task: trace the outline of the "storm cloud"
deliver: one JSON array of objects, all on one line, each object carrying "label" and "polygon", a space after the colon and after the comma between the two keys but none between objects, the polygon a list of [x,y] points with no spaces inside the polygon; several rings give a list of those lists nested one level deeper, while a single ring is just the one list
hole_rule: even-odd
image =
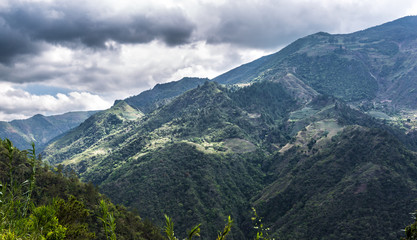
[{"label": "storm cloud", "polygon": [[14,5],[0,12],[0,62],[7,63],[16,55],[25,54],[35,54],[42,50],[40,42],[62,45],[72,48],[82,45],[91,48],[104,48],[109,47],[108,42],[113,41],[122,44],[141,44],[148,43],[154,40],[159,40],[171,47],[188,43],[195,26],[184,15],[180,9],[162,9],[128,16],[118,15],[100,16],[100,9],[93,11],[85,9],[80,6],[69,5],[63,1],[59,1],[53,4],[49,3],[22,3]]},{"label": "storm cloud", "polygon": [[42,48],[40,44],[32,41],[29,36],[26,35],[12,29],[5,22],[0,20],[0,63],[9,63],[12,58],[17,55],[26,54],[35,54],[39,52]]}]

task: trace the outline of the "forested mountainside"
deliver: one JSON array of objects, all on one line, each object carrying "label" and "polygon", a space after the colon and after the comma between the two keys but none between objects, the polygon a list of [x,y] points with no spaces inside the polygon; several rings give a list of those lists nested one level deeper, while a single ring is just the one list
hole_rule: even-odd
[{"label": "forested mountainside", "polygon": [[416,65],[417,17],[406,17],[380,26],[349,34],[337,34],[317,33],[298,40],[278,52],[232,70],[212,80],[187,78],[171,83],[158,85],[150,90],[125,100],[117,101],[113,107],[92,116],[77,127],[51,142],[43,151],[45,161],[75,171],[84,182],[91,182],[114,201],[138,211],[141,217],[153,220],[162,226],[165,213],[172,217],[178,229],[183,230],[201,222],[201,239],[215,239],[218,230],[223,228],[225,220],[229,214],[235,220],[229,239],[251,239],[254,233],[251,208],[255,207],[270,235],[285,239],[399,239],[403,234],[402,229],[412,221],[408,214],[417,209],[416,124]]},{"label": "forested mountainside", "polygon": [[357,126],[349,126],[336,136],[332,138],[325,144],[318,142],[302,147],[289,150],[283,154],[275,154],[267,165],[272,182],[253,201],[260,215],[264,216],[264,221],[270,223],[275,232],[279,232],[279,239],[308,239],[312,236],[318,239],[399,239],[405,224],[410,221],[410,209],[416,209],[416,179],[417,175],[416,160],[416,154],[405,149],[398,141],[385,131]]},{"label": "forested mountainside", "polygon": [[[179,229],[187,228],[192,223],[202,223],[202,235],[207,239],[215,238],[216,230],[221,228],[225,218],[230,214],[236,221],[230,238],[243,239],[252,234],[251,215],[251,206],[255,205],[261,213],[275,207],[276,201],[262,201],[264,192],[276,185],[276,181],[288,180],[288,175],[277,175],[272,166],[282,156],[292,153],[291,158],[310,158],[324,151],[332,153],[334,146],[330,144],[350,126],[363,126],[356,131],[365,132],[381,125],[379,121],[351,108],[342,101],[330,96],[319,95],[307,104],[303,105],[293,99],[281,82],[259,82],[244,88],[229,89],[211,81],[187,92],[149,114],[129,120],[115,113],[109,115],[105,112],[101,113],[105,118],[95,119],[94,125],[82,124],[65,137],[59,139],[45,149],[45,160],[55,164],[60,163],[78,172],[84,181],[91,181],[115,201],[138,210],[141,216],[162,224],[164,213],[172,216]],[[405,206],[386,218],[397,223],[390,230],[385,229],[380,237],[388,239],[393,235],[400,236],[401,232],[396,226],[405,226],[410,219],[395,217],[405,215],[416,206],[411,200]],[[367,197],[370,204],[363,207],[369,210],[373,204],[383,206],[392,199],[376,197],[369,191],[364,191],[362,195]],[[303,184],[307,188],[315,189],[325,179],[335,184],[328,191],[339,188],[337,180],[330,180],[333,176],[326,175],[311,180],[311,185]],[[332,164],[328,171],[343,172],[344,165]],[[366,231],[352,233],[353,239],[370,235]],[[343,143],[344,150],[355,152],[356,146]],[[364,219],[372,220],[373,212],[365,212]],[[87,134],[94,129],[101,129],[99,135]],[[356,205],[345,205],[348,211],[353,211]],[[339,218],[339,224],[354,224]],[[317,236],[325,235],[325,230],[316,231]],[[373,158],[371,151],[363,159]],[[414,172],[414,165],[407,165],[403,168],[410,168]],[[273,233],[281,232],[281,228],[275,227]],[[350,185],[341,186],[343,192]],[[114,121],[118,118],[118,124],[108,124]],[[340,178],[349,177],[350,171]],[[390,136],[387,130],[379,130]],[[311,229],[319,229],[311,223]],[[411,190],[410,199],[415,197]],[[397,140],[399,148],[403,144]],[[120,101],[115,107],[120,104],[128,105]],[[299,170],[300,177],[305,175]],[[383,178],[374,180],[379,183]],[[280,220],[274,219],[268,224]],[[272,219],[266,214],[265,219]]]},{"label": "forested mountainside", "polygon": [[8,122],[4,122],[0,121],[0,136],[7,137],[20,149],[26,149],[30,148],[32,142],[34,142],[39,150],[42,150],[45,145],[54,138],[77,126],[98,111],[86,111],[84,112],[71,112],[60,115],[50,116],[36,115],[28,119],[22,120],[15,120]]},{"label": "forested mountainside", "polygon": [[99,193],[97,188],[90,183],[88,184],[80,182],[75,173],[68,172],[60,167],[56,168],[46,165],[36,156],[36,150],[29,151],[21,151],[12,144],[8,139],[0,140],[0,180],[1,184],[0,205],[0,215],[2,220],[0,224],[0,239],[105,239],[113,235],[120,239],[164,239],[161,234],[160,228],[130,212],[124,207],[111,203],[108,198]]}]

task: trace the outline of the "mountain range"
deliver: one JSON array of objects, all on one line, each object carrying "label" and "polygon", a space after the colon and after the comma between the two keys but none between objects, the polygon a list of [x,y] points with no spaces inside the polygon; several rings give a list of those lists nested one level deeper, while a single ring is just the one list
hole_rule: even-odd
[{"label": "mountain range", "polygon": [[15,120],[8,122],[0,121],[0,135],[9,138],[14,144],[14,145],[20,149],[29,149],[31,142],[35,143],[39,152],[53,139],[75,127],[97,112],[98,111],[81,111],[79,112],[69,112],[61,115],[49,116],[45,116],[38,114],[30,118],[22,120]]},{"label": "mountain range", "polygon": [[349,34],[330,34],[321,32],[297,40],[278,52],[233,69],[213,79],[187,78],[174,82],[157,85],[152,89],[126,99],[117,101],[110,109],[95,113],[77,126],[54,138],[43,150],[44,162],[74,170],[83,181],[91,182],[114,201],[138,211],[141,216],[162,225],[165,213],[172,217],[178,229],[184,230],[200,222],[202,239],[214,239],[229,214],[235,222],[229,239],[250,239],[256,232],[251,221],[252,207],[256,209],[265,226],[270,227],[269,235],[283,239],[393,239],[402,237],[402,229],[413,220],[408,215],[417,208],[417,143],[416,138],[417,90],[417,17],[406,17],[376,27]]}]

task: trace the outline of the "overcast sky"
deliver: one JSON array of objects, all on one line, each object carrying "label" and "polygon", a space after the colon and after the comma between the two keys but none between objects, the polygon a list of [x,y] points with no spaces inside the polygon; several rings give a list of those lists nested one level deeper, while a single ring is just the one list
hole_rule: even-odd
[{"label": "overcast sky", "polygon": [[298,38],[320,31],[332,33],[348,33],[374,26],[408,15],[417,15],[417,1],[411,0],[276,0],[142,0],[118,0],[0,0],[0,120],[8,120],[26,118],[39,113],[46,115],[58,114],[70,111],[105,109],[111,106],[115,99],[123,99],[151,88],[156,84],[180,79],[187,76],[212,78],[226,71],[257,58],[277,51]]}]

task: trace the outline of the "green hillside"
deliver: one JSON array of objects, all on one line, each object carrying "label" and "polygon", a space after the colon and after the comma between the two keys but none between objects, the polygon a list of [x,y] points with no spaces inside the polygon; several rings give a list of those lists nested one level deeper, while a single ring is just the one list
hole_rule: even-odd
[{"label": "green hillside", "polygon": [[[101,139],[105,137],[107,138],[111,138],[119,131],[119,127],[125,125],[129,122],[132,122],[142,117],[143,113],[131,107],[123,101],[119,101],[111,108],[93,115],[76,128],[72,129],[64,136],[48,145],[44,150],[45,156],[52,156],[48,150],[52,148],[59,149],[57,152],[55,149],[53,153],[61,153],[49,158],[44,159],[52,164],[59,163],[70,158],[74,159],[76,155],[90,148]],[[86,152],[90,156],[94,156],[94,153]],[[69,153],[68,149],[73,149]],[[97,152],[99,155],[101,152]]]},{"label": "green hillside", "polygon": [[273,156],[268,168],[273,181],[253,202],[266,222],[271,223],[272,232],[279,233],[280,239],[306,239],[312,236],[317,239],[399,239],[403,234],[402,229],[413,220],[409,217],[410,209],[417,209],[416,199],[417,195],[416,182],[417,177],[416,154],[407,150],[394,138],[385,131],[354,126],[346,128],[338,135],[328,140],[328,144],[312,144],[308,155],[304,146],[291,149],[284,154],[277,154]]},{"label": "green hillside", "polygon": [[[217,230],[222,228],[223,221],[229,214],[236,220],[230,239],[245,239],[254,234],[250,224],[251,206],[255,205],[260,214],[272,228],[272,233],[285,237],[314,235],[320,238],[335,236],[348,239],[356,239],[365,236],[362,232],[349,232],[349,236],[327,234],[322,228],[327,221],[350,228],[355,227],[355,219],[367,226],[375,220],[373,206],[377,205],[381,211],[393,211],[375,231],[382,240],[399,234],[394,228],[407,225],[407,219],[394,216],[403,216],[416,207],[412,199],[414,195],[412,184],[407,189],[403,182],[416,182],[414,175],[392,180],[403,184],[403,194],[409,194],[401,208],[394,211],[389,203],[393,198],[374,197],[375,192],[364,193],[367,203],[363,205],[364,210],[360,218],[355,215],[351,219],[337,218],[339,207],[326,214],[330,217],[321,221],[305,221],[299,220],[312,214],[301,211],[309,198],[317,198],[338,197],[340,193],[351,190],[351,184],[345,184],[344,178],[353,178],[354,171],[339,162],[351,161],[349,154],[344,160],[332,155],[336,152],[353,152],[364,141],[385,143],[391,141],[392,152],[401,151],[411,159],[398,162],[403,171],[414,171],[413,154],[404,148],[400,142],[384,130],[374,130],[385,132],[384,139],[378,134],[369,134],[371,128],[385,128],[395,133],[390,127],[382,127],[381,123],[365,114],[353,109],[338,99],[330,96],[318,95],[305,105],[292,98],[286,87],[281,82],[258,82],[242,88],[225,88],[214,82],[206,83],[181,95],[147,115],[129,120],[121,120],[117,107],[121,103],[127,113],[136,111],[124,102],[120,102],[111,109],[95,115],[70,133],[54,142],[45,149],[45,160],[55,163],[62,163],[66,168],[75,169],[84,181],[90,181],[96,185],[113,200],[138,210],[139,214],[162,225],[164,213],[172,216],[179,229],[185,229],[194,223],[202,223],[202,239],[214,239]],[[320,171],[341,174],[338,181],[332,174],[326,174],[314,181],[312,176],[321,172],[311,173],[299,169],[310,169],[305,164],[317,161],[324,162],[316,159],[325,159],[330,164]],[[360,152],[363,159],[374,162],[383,161],[384,148],[370,148],[375,151]],[[355,211],[359,203],[346,201],[342,202],[347,211]],[[369,138],[354,143],[337,139],[352,139],[358,135]],[[372,184],[386,185],[384,177],[374,179]],[[288,187],[298,178],[302,179],[300,186]],[[325,195],[314,195],[326,186]],[[282,226],[284,222],[289,222],[295,219],[290,225],[294,228]],[[291,195],[281,194],[283,186]],[[302,225],[306,233],[296,232]],[[295,204],[300,204],[300,211],[295,211]],[[282,165],[281,161],[293,164],[288,166]],[[294,214],[286,218],[287,211]],[[286,169],[291,173],[282,173]]]},{"label": "green hillside", "polygon": [[[81,125],[66,136],[49,145],[45,150],[45,160],[56,163],[61,163],[78,171],[82,179],[96,184],[107,194],[116,198],[118,202],[137,208],[141,215],[153,219],[157,222],[163,221],[163,213],[169,213],[178,224],[179,229],[188,227],[191,222],[203,222],[202,235],[214,238],[217,230],[222,227],[223,219],[230,215],[241,223],[250,209],[249,201],[251,195],[262,188],[262,173],[257,165],[261,162],[254,160],[264,158],[264,153],[259,150],[269,129],[281,123],[283,118],[296,106],[296,102],[290,99],[279,83],[269,83],[255,84],[246,88],[231,91],[212,82],[207,83],[178,97],[169,103],[142,118],[119,125],[109,124],[106,118],[96,119],[104,132],[111,127],[110,134],[106,135],[94,134],[92,139],[88,133],[97,129]],[[243,96],[254,99],[260,93],[271,97],[248,105]],[[232,235],[241,240],[244,232],[236,225]],[[79,143],[66,148],[59,148],[70,143],[74,139]],[[144,176],[137,172],[147,172]],[[165,176],[166,180],[156,180]],[[272,92],[281,93],[275,96]],[[288,141],[283,137],[282,141]]]}]

